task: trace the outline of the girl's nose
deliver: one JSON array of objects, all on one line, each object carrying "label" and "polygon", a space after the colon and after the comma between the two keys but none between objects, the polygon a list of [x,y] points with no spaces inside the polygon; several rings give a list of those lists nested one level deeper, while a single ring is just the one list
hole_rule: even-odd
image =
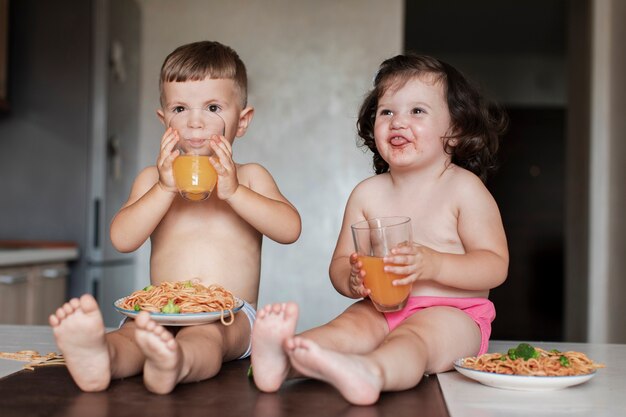
[{"label": "girl's nose", "polygon": [[390,126],[393,129],[398,129],[406,127],[406,124],[404,116],[395,114],[391,119]]}]

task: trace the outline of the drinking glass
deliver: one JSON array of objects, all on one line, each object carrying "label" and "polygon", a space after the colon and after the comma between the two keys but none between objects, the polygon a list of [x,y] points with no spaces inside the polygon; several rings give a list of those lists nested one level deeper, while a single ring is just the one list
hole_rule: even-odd
[{"label": "drinking glass", "polygon": [[204,109],[186,109],[176,114],[169,120],[168,125],[178,132],[180,139],[177,148],[181,154],[173,161],[174,178],[178,189],[182,197],[191,201],[200,201],[205,200],[209,197],[217,182],[217,174],[209,159],[213,154],[209,140],[215,135],[225,135],[225,122],[217,113]]},{"label": "drinking glass", "polygon": [[392,285],[392,281],[404,278],[404,276],[384,271],[384,265],[383,258],[391,253],[392,248],[402,245],[409,245],[412,241],[412,234],[411,219],[407,217],[381,217],[367,220],[356,223],[351,226],[355,249],[365,274],[364,279],[364,286],[371,291],[370,298],[376,309],[381,312],[388,312],[399,311],[406,305],[412,285]]}]

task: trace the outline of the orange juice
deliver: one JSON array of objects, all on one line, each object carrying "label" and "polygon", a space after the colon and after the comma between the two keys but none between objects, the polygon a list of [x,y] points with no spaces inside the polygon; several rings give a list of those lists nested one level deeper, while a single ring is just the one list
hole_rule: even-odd
[{"label": "orange juice", "polygon": [[364,284],[371,292],[370,297],[378,310],[387,312],[399,310],[403,308],[410,293],[411,285],[393,286],[392,282],[397,279],[402,279],[404,276],[384,271],[384,267],[383,258],[379,257],[367,256],[360,255],[359,259],[363,265],[362,268],[366,273],[364,280]]},{"label": "orange juice", "polygon": [[190,200],[199,201],[208,198],[217,181],[217,174],[210,162],[208,156],[187,154],[189,155],[181,155],[176,158],[173,163],[173,168],[176,185],[182,196]]}]

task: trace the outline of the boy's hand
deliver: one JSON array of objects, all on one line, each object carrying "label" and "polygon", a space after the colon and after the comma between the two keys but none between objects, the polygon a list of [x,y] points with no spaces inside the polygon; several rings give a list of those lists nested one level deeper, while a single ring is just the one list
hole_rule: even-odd
[{"label": "boy's hand", "polygon": [[173,192],[177,192],[174,177],[172,165],[174,160],[180,153],[175,147],[179,140],[178,132],[169,127],[165,132],[161,140],[160,149],[160,153],[158,157],[156,165],[159,173],[159,179],[158,183],[163,190]]},{"label": "boy's hand", "polygon": [[210,145],[216,156],[209,159],[216,171],[218,176],[217,189],[217,195],[220,200],[227,200],[235,193],[239,186],[239,182],[237,176],[236,166],[232,158],[232,145],[222,136],[215,136],[211,137]]},{"label": "boy's hand", "polygon": [[384,257],[384,271],[394,273],[400,275],[406,275],[405,278],[396,280],[392,283],[395,285],[407,285],[419,280],[423,280],[432,279],[437,273],[440,268],[440,258],[435,250],[412,242],[409,244],[405,244],[394,247],[391,251],[391,255]]},{"label": "boy's hand", "polygon": [[368,297],[371,291],[364,286],[364,281],[365,271],[362,270],[362,264],[358,258],[357,253],[352,253],[349,259],[351,266],[349,281],[349,287],[352,294],[355,298],[363,298]]}]

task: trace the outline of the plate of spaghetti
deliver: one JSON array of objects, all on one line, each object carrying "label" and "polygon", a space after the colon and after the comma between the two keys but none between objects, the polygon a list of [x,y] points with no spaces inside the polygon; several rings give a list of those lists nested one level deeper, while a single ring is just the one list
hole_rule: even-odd
[{"label": "plate of spaghetti", "polygon": [[235,319],[234,314],[243,307],[243,301],[222,287],[215,284],[207,287],[195,281],[180,281],[178,282],[164,282],[158,285],[150,285],[116,301],[114,306],[118,312],[131,318],[135,318],[141,311],[147,311],[155,321],[163,325],[180,326],[186,326],[210,323],[219,320],[225,325],[231,325]]},{"label": "plate of spaghetti", "polygon": [[561,352],[557,350],[546,350],[521,342],[517,347],[509,349],[507,353],[489,353],[478,356],[459,359],[454,362],[454,367],[458,372],[467,377],[488,386],[512,390],[541,391],[555,390],[577,385],[586,382],[595,376],[597,368],[604,368],[603,364],[597,363],[587,357],[584,353],[573,351]]}]

